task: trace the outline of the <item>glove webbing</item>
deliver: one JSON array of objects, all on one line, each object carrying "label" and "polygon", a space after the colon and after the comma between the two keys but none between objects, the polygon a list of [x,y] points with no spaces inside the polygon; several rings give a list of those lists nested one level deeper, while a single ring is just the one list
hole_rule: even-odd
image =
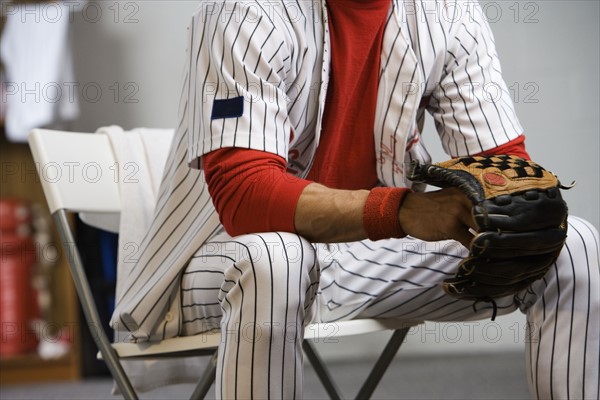
[{"label": "glove webbing", "polygon": [[543,168],[536,164],[530,163],[523,159],[512,158],[506,155],[501,155],[483,159],[477,159],[473,157],[466,157],[461,160],[465,166],[471,166],[480,169],[484,169],[494,167],[502,171],[511,169],[514,170],[519,178],[530,177],[534,177],[539,178],[543,177]]}]

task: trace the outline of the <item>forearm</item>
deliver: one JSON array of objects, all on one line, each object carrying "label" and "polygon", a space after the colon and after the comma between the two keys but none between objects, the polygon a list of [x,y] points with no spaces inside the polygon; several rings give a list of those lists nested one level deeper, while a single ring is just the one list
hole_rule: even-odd
[{"label": "forearm", "polygon": [[232,236],[248,233],[274,231],[295,232],[313,242],[327,243],[336,242],[351,242],[369,238],[373,240],[402,237],[407,234],[425,240],[438,240],[454,238],[468,244],[467,228],[473,224],[470,215],[470,203],[462,193],[455,188],[429,193],[413,193],[406,189],[390,188],[376,188],[372,190],[346,190],[334,189],[287,175],[284,160],[274,156],[255,151],[230,149],[223,149],[206,155],[204,159],[204,167],[209,188],[222,223]]},{"label": "forearm", "polygon": [[345,190],[331,189],[316,183],[312,183],[304,188],[297,203],[294,220],[296,232],[311,241],[324,243],[333,242],[348,242],[362,240],[368,238],[364,227],[363,214],[369,191],[365,190]]},{"label": "forearm", "polygon": [[[472,237],[468,230],[475,227],[470,211],[471,204],[461,191],[455,188],[448,188],[436,192],[420,193],[407,192],[401,205],[393,206],[394,201],[378,203],[375,199],[375,219],[380,204],[382,209],[392,206],[393,210],[385,216],[381,215],[377,218],[386,218],[382,225],[388,225],[390,233],[382,238],[402,237],[406,234],[428,241],[455,239],[467,246]],[[295,215],[295,231],[313,242],[350,242],[373,237],[373,227],[368,228],[365,219],[365,210],[371,207],[367,204],[371,191],[363,190],[351,191],[330,189],[316,183],[312,183],[304,188],[297,205]],[[401,234],[396,227],[400,227]]]}]

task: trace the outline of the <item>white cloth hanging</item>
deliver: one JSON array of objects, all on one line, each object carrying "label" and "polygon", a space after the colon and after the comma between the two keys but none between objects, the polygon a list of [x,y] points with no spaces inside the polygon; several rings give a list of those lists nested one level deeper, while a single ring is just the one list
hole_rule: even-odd
[{"label": "white cloth hanging", "polygon": [[7,18],[0,42],[0,56],[5,68],[2,97],[0,100],[5,120],[5,129],[8,140],[18,142],[26,142],[28,133],[32,128],[47,127],[59,127],[68,121],[78,118],[79,111],[76,80],[75,82],[69,36],[69,8],[62,2],[44,4],[10,4],[10,9],[6,10]]}]

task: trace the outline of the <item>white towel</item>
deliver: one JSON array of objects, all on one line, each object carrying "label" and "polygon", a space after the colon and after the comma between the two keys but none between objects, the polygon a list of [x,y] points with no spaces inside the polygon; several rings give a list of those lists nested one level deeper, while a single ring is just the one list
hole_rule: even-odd
[{"label": "white towel", "polygon": [[122,207],[119,228],[119,247],[117,269],[117,281],[116,296],[118,301],[122,292],[121,286],[138,256],[138,250],[151,222],[164,167],[165,166],[174,132],[173,129],[160,129],[138,128],[126,132],[120,127],[115,125],[99,128],[96,133],[108,135],[117,163],[116,168]]},{"label": "white towel", "polygon": [[[122,286],[135,260],[141,243],[152,219],[157,196],[173,135],[173,129],[159,129],[137,128],[127,132],[118,126],[107,126],[97,130],[96,134],[104,134],[108,136],[117,162],[119,190],[122,202],[122,208],[119,225],[119,245],[117,269],[117,281],[116,296],[118,301],[123,290]],[[123,366],[134,387],[141,392],[171,384],[195,382],[208,361],[206,357],[192,357],[176,359],[161,359],[141,361],[124,361]],[[115,331],[115,341],[123,341],[129,333]],[[112,392],[119,393],[115,384]],[[83,216],[84,221],[91,219]]]}]

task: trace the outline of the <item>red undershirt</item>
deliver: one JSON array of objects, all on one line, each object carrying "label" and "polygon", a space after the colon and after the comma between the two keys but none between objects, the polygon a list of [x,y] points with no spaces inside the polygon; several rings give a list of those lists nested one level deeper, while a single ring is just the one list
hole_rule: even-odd
[{"label": "red undershirt", "polygon": [[389,0],[329,0],[327,4],[331,42],[331,74],[328,88],[321,137],[315,160],[306,178],[332,188],[355,190],[374,188],[378,182],[373,134],[380,62],[380,52],[386,20],[391,4]]},{"label": "red undershirt", "polygon": [[[297,202],[304,187],[314,181],[331,188],[355,190],[360,189],[371,189],[378,184],[373,133],[379,66],[380,50],[385,22],[390,6],[389,0],[328,0],[328,7],[332,54],[332,73],[328,90],[321,138],[314,162],[305,181],[286,173],[286,160],[276,155],[260,151],[240,148],[223,148],[203,156],[203,165],[210,193],[222,223],[230,235],[235,236],[246,233],[274,231],[295,232],[294,215]],[[524,145],[524,136],[481,154],[512,154],[528,158]]]}]

